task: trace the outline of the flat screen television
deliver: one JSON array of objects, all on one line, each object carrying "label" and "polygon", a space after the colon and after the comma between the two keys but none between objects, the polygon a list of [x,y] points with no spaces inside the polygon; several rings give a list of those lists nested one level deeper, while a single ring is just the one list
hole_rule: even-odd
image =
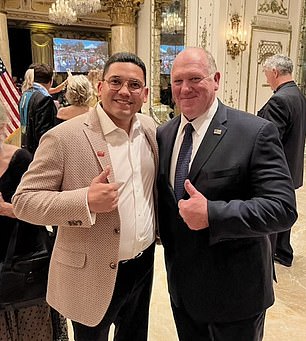
[{"label": "flat screen television", "polygon": [[54,64],[54,69],[57,73],[70,71],[73,73],[88,73],[89,70],[94,69],[103,69],[105,63],[108,58],[108,44],[106,41],[84,40],[75,39],[53,38]]},{"label": "flat screen television", "polygon": [[171,69],[172,67],[173,61],[178,53],[184,49],[184,45],[160,45],[160,59],[161,63],[160,68],[161,68],[160,73],[163,74],[170,74]]}]

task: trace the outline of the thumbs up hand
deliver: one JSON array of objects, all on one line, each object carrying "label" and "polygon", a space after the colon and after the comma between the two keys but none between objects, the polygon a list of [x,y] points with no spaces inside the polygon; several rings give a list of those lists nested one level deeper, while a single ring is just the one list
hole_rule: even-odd
[{"label": "thumbs up hand", "polygon": [[109,183],[107,179],[110,173],[110,168],[108,165],[98,176],[93,179],[89,187],[87,196],[88,204],[91,213],[101,213],[110,212],[117,208],[118,204],[119,197],[118,192],[120,185],[116,183]]},{"label": "thumbs up hand", "polygon": [[190,180],[186,179],[184,184],[185,190],[189,194],[190,198],[187,200],[180,199],[178,203],[179,212],[181,216],[187,225],[191,230],[198,230],[203,229],[208,227],[208,218],[207,203],[207,199],[191,184]]}]

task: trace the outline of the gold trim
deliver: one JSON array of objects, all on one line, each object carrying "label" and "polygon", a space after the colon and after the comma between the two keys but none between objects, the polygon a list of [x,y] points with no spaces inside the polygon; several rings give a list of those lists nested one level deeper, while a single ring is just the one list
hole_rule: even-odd
[{"label": "gold trim", "polygon": [[283,3],[284,1],[285,0],[280,0],[280,5],[277,0],[269,0],[269,4],[267,0],[265,0],[264,3],[260,4],[258,8],[258,13],[267,13],[271,12],[272,14],[276,14],[274,13],[284,16],[288,17],[288,8],[285,8]]}]

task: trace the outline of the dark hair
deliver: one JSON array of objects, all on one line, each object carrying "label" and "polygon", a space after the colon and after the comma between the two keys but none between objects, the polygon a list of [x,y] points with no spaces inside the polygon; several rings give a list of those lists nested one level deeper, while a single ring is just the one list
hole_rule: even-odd
[{"label": "dark hair", "polygon": [[49,83],[52,80],[53,76],[53,69],[50,65],[46,64],[42,64],[36,63],[35,64],[31,64],[29,67],[29,69],[33,68],[34,70],[34,82],[45,84]]},{"label": "dark hair", "polygon": [[142,69],[144,77],[145,85],[146,83],[146,67],[143,61],[136,55],[132,53],[128,52],[118,52],[120,53],[113,54],[107,61],[104,66],[103,73],[103,80],[105,76],[105,75],[108,71],[111,64],[120,62],[121,63],[132,63],[138,66]]}]

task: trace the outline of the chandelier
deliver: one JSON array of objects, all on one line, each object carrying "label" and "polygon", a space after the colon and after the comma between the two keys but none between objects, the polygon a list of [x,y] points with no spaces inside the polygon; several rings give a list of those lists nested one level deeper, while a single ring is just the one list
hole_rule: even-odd
[{"label": "chandelier", "polygon": [[170,34],[176,33],[183,30],[184,24],[181,18],[178,14],[177,12],[166,12],[163,16],[161,25],[162,27],[162,31],[166,33],[172,33]]},{"label": "chandelier", "polygon": [[69,25],[76,22],[77,20],[77,14],[75,10],[71,8],[70,4],[68,0],[56,0],[56,2],[52,4],[50,8],[49,9],[49,18],[53,23],[61,25]]},{"label": "chandelier", "polygon": [[90,13],[94,13],[101,9],[101,7],[100,0],[69,0],[70,5],[72,9],[76,11],[77,15],[86,15]]}]

